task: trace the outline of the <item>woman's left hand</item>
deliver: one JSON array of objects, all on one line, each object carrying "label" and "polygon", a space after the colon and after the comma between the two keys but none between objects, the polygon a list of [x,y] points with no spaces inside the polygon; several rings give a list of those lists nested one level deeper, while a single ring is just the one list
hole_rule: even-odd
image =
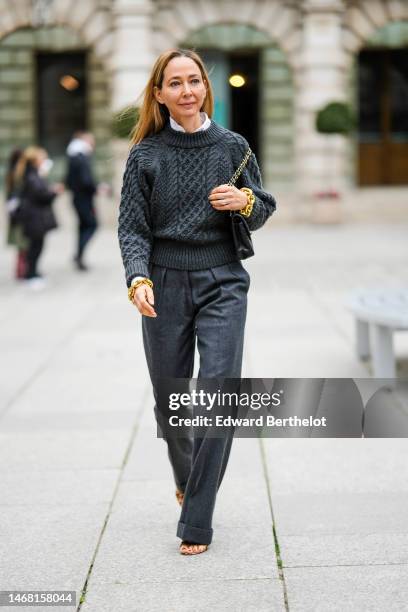
[{"label": "woman's left hand", "polygon": [[247,196],[245,192],[241,191],[234,186],[224,184],[214,188],[210,193],[209,198],[210,203],[215,210],[242,210],[247,204]]}]

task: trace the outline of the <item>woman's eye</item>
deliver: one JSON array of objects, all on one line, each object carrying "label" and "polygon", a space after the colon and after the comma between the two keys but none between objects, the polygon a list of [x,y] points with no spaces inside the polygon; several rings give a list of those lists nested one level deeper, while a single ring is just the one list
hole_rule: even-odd
[{"label": "woman's eye", "polygon": [[174,85],[178,85],[178,82],[175,81],[171,83],[170,86],[173,87]]},{"label": "woman's eye", "polygon": [[199,83],[199,79],[193,79],[192,82],[195,83]]}]

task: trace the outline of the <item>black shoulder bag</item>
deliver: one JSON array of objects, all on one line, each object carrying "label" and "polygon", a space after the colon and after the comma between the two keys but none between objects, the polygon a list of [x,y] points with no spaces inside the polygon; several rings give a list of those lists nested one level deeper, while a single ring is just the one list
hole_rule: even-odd
[{"label": "black shoulder bag", "polygon": [[[232,210],[230,213],[231,218],[233,239],[236,252],[239,259],[245,259],[254,255],[253,242],[252,244],[251,233],[246,220],[238,211]],[[235,172],[233,176],[227,184],[232,186],[237,180],[253,152],[249,147],[246,153],[238,168]]]}]

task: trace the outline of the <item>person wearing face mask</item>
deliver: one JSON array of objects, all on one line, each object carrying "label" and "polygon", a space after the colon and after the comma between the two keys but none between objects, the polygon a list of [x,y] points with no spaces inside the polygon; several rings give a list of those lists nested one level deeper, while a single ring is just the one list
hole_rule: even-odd
[{"label": "person wearing face mask", "polygon": [[78,220],[78,233],[76,253],[74,257],[74,263],[77,269],[82,272],[88,270],[88,266],[84,262],[83,258],[85,249],[96,230],[98,225],[94,201],[94,197],[98,190],[98,186],[93,175],[91,163],[91,156],[95,147],[95,138],[91,132],[80,131],[75,133],[66,150],[68,161],[67,175],[65,181],[66,186],[72,193],[72,201]]},{"label": "person wearing face mask", "polygon": [[26,272],[25,276],[28,286],[37,289],[42,288],[45,284],[43,277],[38,271],[37,267],[39,259],[43,250],[45,236],[48,232],[57,227],[57,222],[52,208],[52,204],[57,194],[62,192],[64,188],[62,184],[55,184],[50,188],[47,183],[46,178],[52,166],[52,162],[48,157],[47,151],[41,147],[31,146],[26,148],[16,165],[14,178],[21,201],[21,222],[24,234],[28,241],[28,246],[26,256]]},{"label": "person wearing face mask", "polygon": [[[200,358],[199,379],[240,378],[248,291],[251,277],[240,262],[233,238],[230,211],[243,216],[251,231],[261,228],[277,207],[274,197],[264,190],[257,161],[244,137],[220,125],[212,119],[214,104],[212,88],[204,63],[198,54],[188,49],[170,49],[157,58],[146,87],[124,174],[118,221],[118,235],[129,299],[142,315],[143,342],[155,400],[155,417],[161,430],[167,413],[160,380],[164,378],[188,379],[192,377],[196,342]],[[229,429],[223,437],[215,438],[207,429],[204,436],[165,437],[176,486],[176,497],[182,507],[176,536],[181,538],[180,554],[191,555],[205,552],[213,538],[212,519],[216,495],[224,475],[232,442],[233,430]],[[240,188],[229,184],[234,173],[242,164],[244,158],[247,162],[240,176]]]}]

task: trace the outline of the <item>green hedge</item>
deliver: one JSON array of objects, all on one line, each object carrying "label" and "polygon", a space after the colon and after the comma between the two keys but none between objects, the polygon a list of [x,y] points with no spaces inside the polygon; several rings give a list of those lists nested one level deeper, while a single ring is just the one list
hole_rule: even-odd
[{"label": "green hedge", "polygon": [[315,126],[318,132],[329,134],[349,134],[353,129],[355,125],[355,118],[349,105],[343,102],[331,102],[317,112]]}]

